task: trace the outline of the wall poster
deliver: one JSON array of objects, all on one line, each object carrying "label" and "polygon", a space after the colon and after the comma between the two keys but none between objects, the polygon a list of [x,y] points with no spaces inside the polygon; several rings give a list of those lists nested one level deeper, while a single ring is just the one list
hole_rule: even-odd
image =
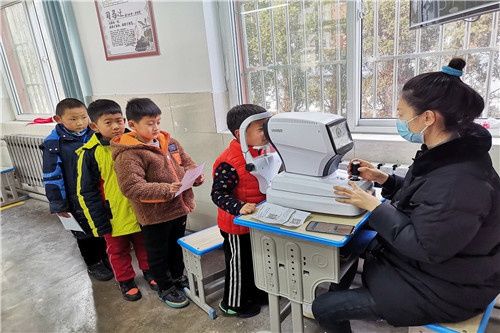
[{"label": "wall poster", "polygon": [[151,1],[146,0],[140,1],[135,0],[131,1],[127,0],[95,0],[95,4],[97,12],[106,58],[106,60],[112,60],[155,55],[159,54],[158,43],[154,18]]}]

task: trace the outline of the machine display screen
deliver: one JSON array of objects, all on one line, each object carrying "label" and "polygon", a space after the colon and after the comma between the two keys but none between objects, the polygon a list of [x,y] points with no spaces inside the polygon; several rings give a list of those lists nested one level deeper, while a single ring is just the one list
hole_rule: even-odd
[{"label": "machine display screen", "polygon": [[346,121],[342,121],[342,122],[330,125],[329,128],[330,133],[332,138],[335,145],[336,150],[339,150],[349,144],[353,142],[349,134],[349,132]]}]

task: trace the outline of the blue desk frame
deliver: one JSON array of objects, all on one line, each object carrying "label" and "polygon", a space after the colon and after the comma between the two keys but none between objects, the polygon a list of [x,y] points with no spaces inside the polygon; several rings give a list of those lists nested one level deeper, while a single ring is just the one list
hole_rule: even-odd
[{"label": "blue desk frame", "polygon": [[[253,258],[255,281],[257,287],[267,292],[269,296],[270,326],[272,332],[281,332],[281,323],[291,311],[293,332],[303,332],[303,303],[312,304],[316,287],[323,282],[339,282],[343,275],[357,258],[352,258],[349,262],[341,263],[339,256],[339,248],[345,246],[367,221],[371,213],[369,212],[360,216],[351,218],[319,214],[312,214],[301,227],[293,228],[267,224],[253,219],[249,216],[239,216],[234,219],[235,224],[250,228]],[[338,236],[306,231],[305,228],[310,220],[321,220],[334,223],[346,224],[355,226],[353,233],[348,236]],[[290,302],[283,311],[279,310],[279,296],[287,298]]]}]

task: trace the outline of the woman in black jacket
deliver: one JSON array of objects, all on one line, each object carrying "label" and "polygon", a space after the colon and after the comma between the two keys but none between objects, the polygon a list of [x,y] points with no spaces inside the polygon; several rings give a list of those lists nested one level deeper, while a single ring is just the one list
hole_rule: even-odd
[{"label": "woman in black jacket", "polygon": [[372,212],[367,223],[379,234],[369,245],[363,270],[362,288],[329,292],[318,297],[313,304],[313,313],[321,326],[332,332],[350,332],[349,319],[384,320],[395,326],[413,326],[439,322],[456,322],[465,320],[482,312],[500,291],[500,179],[494,169],[488,152],[493,144],[490,132],[473,122],[483,111],[484,101],[479,94],[459,79],[466,62],[455,57],[442,71],[417,75],[404,85],[398,107],[398,132],[407,140],[423,144],[405,178],[386,174],[361,159],[359,171],[362,178],[383,184],[382,195],[389,200],[383,203],[351,182],[350,188],[336,187],[335,193],[345,198],[337,201],[352,204]]}]

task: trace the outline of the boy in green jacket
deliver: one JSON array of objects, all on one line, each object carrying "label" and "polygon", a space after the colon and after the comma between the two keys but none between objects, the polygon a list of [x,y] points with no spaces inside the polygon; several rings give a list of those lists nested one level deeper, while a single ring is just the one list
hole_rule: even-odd
[{"label": "boy in green jacket", "polygon": [[132,244],[140,268],[143,272],[145,278],[153,290],[157,289],[157,285],[150,273],[144,241],[140,226],[128,200],[121,192],[117,182],[109,141],[125,132],[125,121],[120,107],[115,101],[100,99],[91,103],[88,108],[88,113],[91,120],[90,127],[96,132],[85,145],[76,151],[78,156],[77,171],[77,190],[80,203],[94,235],[104,237],[106,242],[108,255],[115,277],[119,284],[124,299],[130,301],[139,300],[142,296],[134,280],[135,274],[131,261],[130,250]]}]

